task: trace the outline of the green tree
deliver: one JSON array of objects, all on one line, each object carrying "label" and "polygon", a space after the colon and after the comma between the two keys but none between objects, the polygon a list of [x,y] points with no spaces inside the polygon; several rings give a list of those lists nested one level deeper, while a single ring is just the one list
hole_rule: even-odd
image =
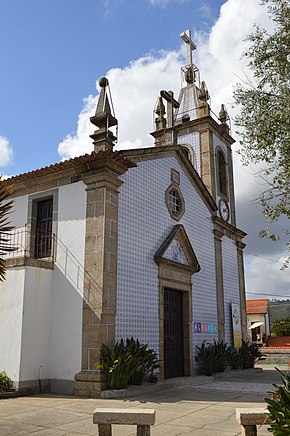
[{"label": "green tree", "polygon": [[7,201],[12,192],[12,186],[5,184],[0,175],[0,281],[4,281],[5,277],[6,270],[5,265],[5,260],[1,257],[10,252],[15,250],[15,248],[11,246],[9,234],[13,227],[9,225],[8,219],[8,215],[11,209],[13,204],[13,200]]},{"label": "green tree", "polygon": [[290,336],[290,318],[288,317],[286,318],[281,318],[274,321],[271,325],[271,334],[272,334],[279,337],[282,336]]},{"label": "green tree", "polygon": [[[235,120],[241,140],[240,152],[243,164],[261,163],[263,167],[260,174],[265,182],[265,190],[258,199],[262,207],[262,212],[267,221],[267,228],[260,231],[260,236],[276,240],[285,237],[288,254],[290,250],[289,232],[287,229],[278,234],[273,229],[273,224],[283,217],[290,218],[290,5],[289,0],[261,0],[261,5],[268,8],[269,18],[274,22],[274,30],[270,34],[263,28],[256,26],[254,32],[248,36],[249,49],[243,54],[249,61],[248,65],[253,74],[253,80],[248,79],[243,83],[238,83],[234,91],[235,105],[240,107],[240,111]],[[284,266],[289,264],[289,258]]]}]

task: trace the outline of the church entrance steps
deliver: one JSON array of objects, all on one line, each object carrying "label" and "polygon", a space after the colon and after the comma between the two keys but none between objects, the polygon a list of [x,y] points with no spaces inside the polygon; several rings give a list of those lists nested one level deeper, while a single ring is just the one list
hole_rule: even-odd
[{"label": "church entrance steps", "polygon": [[192,377],[180,377],[168,379],[159,382],[155,384],[145,384],[141,386],[131,386],[126,389],[114,390],[107,390],[100,392],[100,398],[105,399],[120,399],[130,397],[139,396],[140,394],[151,393],[163,392],[163,391],[175,388],[192,386],[193,385],[200,385],[214,382],[214,378],[205,376],[196,376]]}]

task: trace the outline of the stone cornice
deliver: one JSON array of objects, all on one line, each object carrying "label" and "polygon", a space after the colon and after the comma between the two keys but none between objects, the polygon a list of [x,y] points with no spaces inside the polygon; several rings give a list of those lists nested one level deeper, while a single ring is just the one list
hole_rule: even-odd
[{"label": "stone cornice", "polygon": [[217,238],[221,238],[224,235],[228,236],[230,239],[241,242],[242,240],[247,234],[229,223],[226,222],[217,216],[212,217],[214,224],[214,233]]},{"label": "stone cornice", "polygon": [[221,125],[216,122],[210,115],[204,117],[195,119],[175,126],[178,130],[178,135],[183,135],[188,133],[192,133],[194,131],[199,131],[209,129],[213,131],[220,140],[224,142],[227,146],[231,147],[231,146],[235,141],[221,126]]},{"label": "stone cornice", "polygon": [[39,169],[13,177],[3,182],[8,185],[13,185],[13,193],[12,197],[28,194],[53,188],[80,181],[85,177],[102,172],[104,168],[118,175],[124,174],[128,169],[136,166],[136,164],[118,152],[109,151],[94,152],[65,161],[54,164],[50,166]]},{"label": "stone cornice", "polygon": [[104,187],[108,188],[112,188],[117,189],[124,183],[119,179],[117,174],[107,170],[106,168],[102,169],[104,170],[94,174],[85,175],[82,180],[87,185],[86,190],[92,190]]}]

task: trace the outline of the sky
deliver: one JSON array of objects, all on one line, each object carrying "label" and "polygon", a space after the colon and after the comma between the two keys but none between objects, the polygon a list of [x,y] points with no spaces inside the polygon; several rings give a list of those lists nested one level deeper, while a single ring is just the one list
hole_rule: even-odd
[{"label": "sky", "polygon": [[[153,129],[153,107],[161,89],[173,90],[177,98],[181,84],[180,67],[185,64],[185,49],[179,34],[189,28],[197,48],[193,53],[193,61],[200,70],[201,80],[205,80],[211,97],[210,103],[214,112],[218,113],[221,103],[225,104],[232,119],[237,113],[238,108],[233,108],[233,86],[250,74],[242,54],[246,47],[245,37],[253,31],[254,22],[271,30],[266,8],[257,0],[43,0],[0,0],[0,174],[7,176],[19,174],[91,151],[93,147],[89,135],[95,130],[88,120],[95,110],[99,90],[98,81],[103,75],[109,79],[115,112],[119,122],[118,149],[153,146],[153,139],[149,134]],[[239,145],[232,120],[232,133],[237,141],[233,148],[238,227],[246,232],[245,266],[247,298],[290,298],[290,268],[280,271],[286,254],[285,241],[274,242],[258,238],[258,232],[266,226],[256,200],[263,187],[255,174],[258,168],[242,167],[237,152]],[[279,222],[278,229],[287,227],[288,222]]]}]

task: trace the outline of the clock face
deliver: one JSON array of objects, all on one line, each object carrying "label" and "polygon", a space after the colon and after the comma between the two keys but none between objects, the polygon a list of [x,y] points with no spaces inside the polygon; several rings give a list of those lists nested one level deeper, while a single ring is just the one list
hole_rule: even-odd
[{"label": "clock face", "polygon": [[228,221],[229,219],[229,207],[228,203],[225,199],[221,198],[219,201],[219,205],[218,203],[220,217],[225,221]]}]

